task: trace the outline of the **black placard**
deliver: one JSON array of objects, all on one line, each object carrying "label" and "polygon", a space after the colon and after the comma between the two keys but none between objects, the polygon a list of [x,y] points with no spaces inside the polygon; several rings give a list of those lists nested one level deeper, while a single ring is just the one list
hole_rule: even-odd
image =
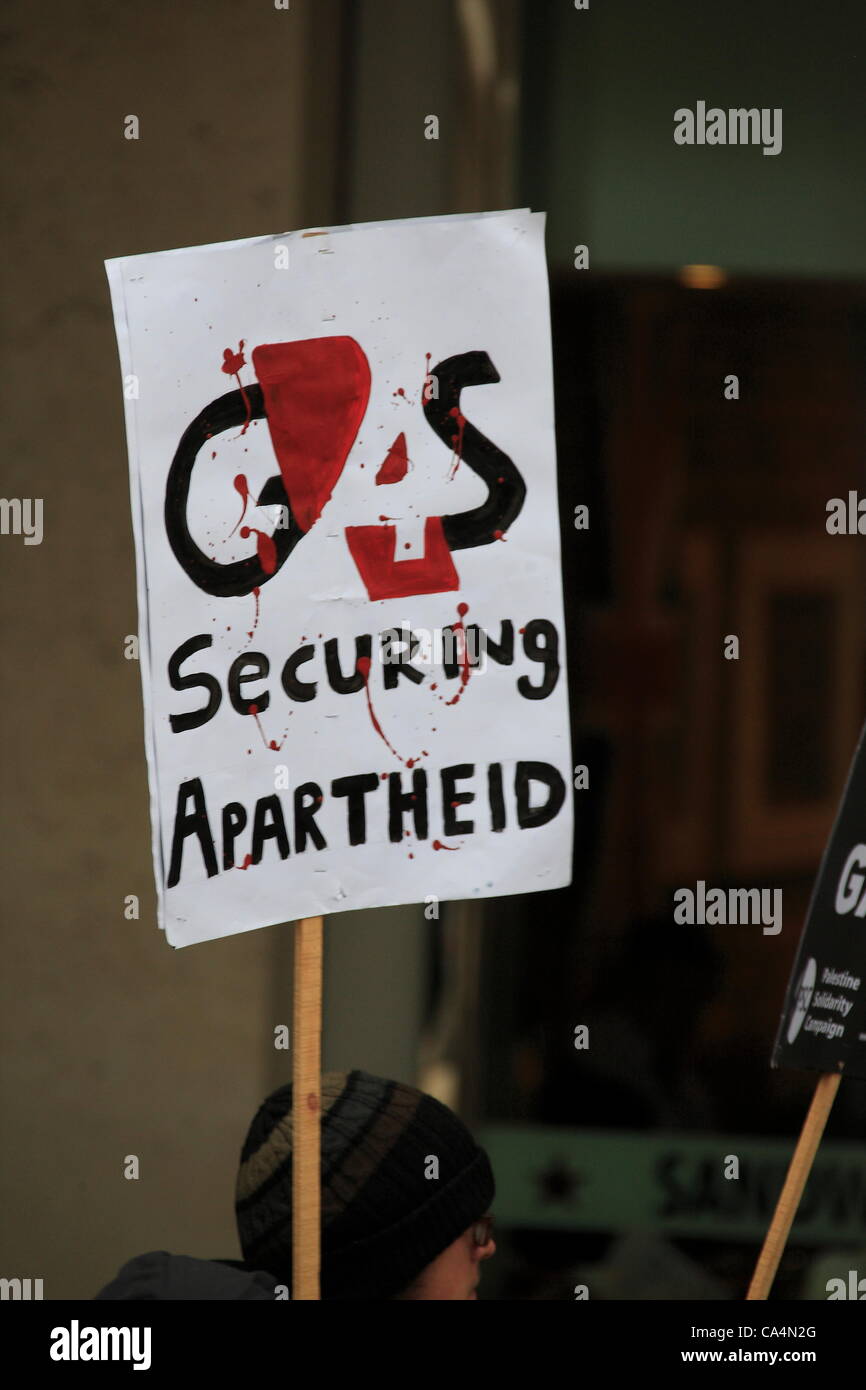
[{"label": "black placard", "polygon": [[866,1078],[866,726],[863,726],[842,799],[819,870],[789,984],[772,1058],[772,1066],[792,1066],[828,1072],[844,1070],[847,1074]]}]

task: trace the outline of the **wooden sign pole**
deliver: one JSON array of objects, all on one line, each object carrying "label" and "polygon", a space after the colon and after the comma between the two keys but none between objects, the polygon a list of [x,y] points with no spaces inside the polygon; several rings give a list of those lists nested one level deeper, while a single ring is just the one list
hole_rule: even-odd
[{"label": "wooden sign pole", "polygon": [[763,1300],[767,1298],[774,1279],[834,1100],[842,1077],[841,1071],[820,1075],[798,1142],[791,1160],[784,1184],[746,1297],[747,1301]]},{"label": "wooden sign pole", "polygon": [[315,1301],[320,1299],[320,1117],[323,918],[319,916],[296,921],[294,931],[292,1066],[293,1092],[292,1273],[291,1300]]}]

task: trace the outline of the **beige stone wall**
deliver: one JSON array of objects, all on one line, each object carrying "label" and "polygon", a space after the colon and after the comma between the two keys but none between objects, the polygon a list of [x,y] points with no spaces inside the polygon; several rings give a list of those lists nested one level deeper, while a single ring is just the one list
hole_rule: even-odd
[{"label": "beige stone wall", "polygon": [[[286,926],[173,952],[156,931],[138,665],[123,658],[123,636],[138,628],[120,380],[103,258],[270,232],[322,219],[327,209],[326,168],[315,208],[303,159],[311,30],[333,7],[294,0],[288,12],[226,0],[152,0],[134,5],[82,0],[62,6],[8,0],[2,98],[4,189],[10,224],[2,266],[5,335],[2,496],[44,498],[44,541],[36,547],[10,535],[0,537],[3,906],[1,1275],[44,1278],[46,1297],[89,1297],[128,1256],[152,1248],[231,1256],[237,1250],[231,1209],[234,1171],[247,1117],[288,1060],[272,1048],[273,1022],[290,1021]],[[141,919],[124,920],[126,894],[140,895]],[[122,1177],[126,1154],[140,1157],[140,1181]],[[122,138],[127,114],[140,118],[139,141]],[[318,62],[329,39],[318,34]]]}]

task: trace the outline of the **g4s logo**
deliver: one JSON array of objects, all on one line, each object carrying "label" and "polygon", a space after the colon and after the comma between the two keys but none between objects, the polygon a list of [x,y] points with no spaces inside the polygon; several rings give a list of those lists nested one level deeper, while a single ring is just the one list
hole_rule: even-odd
[{"label": "g4s logo", "polygon": [[[341,474],[365,414],[370,393],[370,369],[365,355],[354,338],[337,336],[258,346],[251,352],[257,383],[219,396],[201,411],[183,433],[167,478],[164,515],[168,539],[179,563],[196,586],[217,597],[245,595],[273,578],[320,515]],[[471,351],[446,358],[431,369],[439,394],[423,403],[425,421],[450,451],[459,425],[461,459],[487,486],[485,501],[464,513],[426,518],[424,556],[409,560],[396,560],[396,531],[393,525],[347,526],[345,538],[371,600],[459,589],[459,580],[452,556],[455,551],[489,544],[501,538],[521,511],[526,491],[523,477],[511,459],[471,423],[459,409],[462,388],[499,382],[499,374],[485,351]],[[266,419],[279,470],[264,483],[257,504],[285,508],[289,524],[276,529],[269,539],[265,564],[261,552],[224,565],[205,554],[191,537],[187,515],[191,478],[201,450],[222,432],[245,424],[249,419]]]}]

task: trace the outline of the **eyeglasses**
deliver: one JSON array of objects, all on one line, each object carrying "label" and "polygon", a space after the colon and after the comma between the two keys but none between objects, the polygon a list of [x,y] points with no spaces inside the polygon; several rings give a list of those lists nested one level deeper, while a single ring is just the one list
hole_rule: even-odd
[{"label": "eyeglasses", "polygon": [[488,1213],[475,1222],[471,1229],[475,1247],[485,1247],[490,1241],[492,1236],[494,1220],[493,1215]]}]

